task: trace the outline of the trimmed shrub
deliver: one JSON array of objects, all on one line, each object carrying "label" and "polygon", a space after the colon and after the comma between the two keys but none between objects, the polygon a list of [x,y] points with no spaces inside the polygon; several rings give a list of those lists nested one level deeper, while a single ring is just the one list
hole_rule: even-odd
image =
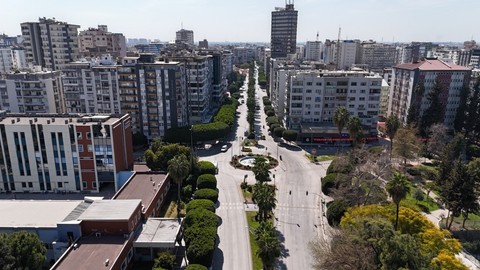
[{"label": "trimmed shrub", "polygon": [[185,223],[187,228],[190,227],[194,226],[207,227],[212,227],[216,228],[218,224],[218,217],[212,212],[206,209],[198,208],[196,209],[190,210],[187,214],[185,218]]},{"label": "trimmed shrub", "polygon": [[200,235],[196,238],[188,245],[186,252],[187,257],[189,262],[203,265],[207,267],[210,267],[212,263],[215,246],[215,238],[210,237],[205,235]]},{"label": "trimmed shrub", "polygon": [[285,139],[287,141],[295,141],[297,140],[298,132],[294,130],[285,130],[282,135],[283,139]]},{"label": "trimmed shrub", "polygon": [[272,117],[270,116],[275,116],[275,112],[272,110],[268,110],[266,113],[267,116]]},{"label": "trimmed shrub", "polygon": [[208,161],[199,161],[198,164],[199,169],[199,173],[200,175],[205,174],[212,174],[212,175],[216,173],[216,170],[215,166],[212,162]]},{"label": "trimmed shrub", "polygon": [[283,133],[285,130],[286,129],[282,127],[278,127],[274,129],[273,132],[276,137],[282,137]]},{"label": "trimmed shrub", "polygon": [[327,174],[334,173],[338,173],[349,174],[353,169],[353,167],[351,163],[344,159],[347,159],[345,158],[335,158],[327,169]]},{"label": "trimmed shrub", "polygon": [[266,99],[264,99],[263,102],[265,106],[270,106],[272,104],[270,100]]},{"label": "trimmed shrub", "polygon": [[184,269],[187,270],[208,270],[208,268],[202,265],[198,264],[190,264]]},{"label": "trimmed shrub", "polygon": [[184,187],[183,188],[182,190],[184,199],[188,200],[186,201],[190,200],[193,193],[193,189],[192,185],[188,185]]},{"label": "trimmed shrub", "polygon": [[273,131],[275,128],[280,127],[280,124],[276,123],[277,124],[273,124],[270,126],[270,130]]},{"label": "trimmed shrub", "polygon": [[215,212],[215,205],[212,201],[205,199],[193,199],[195,200],[191,200],[186,206],[186,210],[187,214],[192,210],[199,209],[205,209],[212,212]]},{"label": "trimmed shrub", "polygon": [[197,188],[200,189],[211,189],[215,190],[217,186],[217,182],[216,177],[212,174],[203,174],[199,176],[197,180]]},{"label": "trimmed shrub", "polygon": [[278,124],[279,122],[278,118],[274,116],[269,116],[271,117],[267,117],[266,121],[269,126],[273,124]]},{"label": "trimmed shrub", "polygon": [[195,199],[206,199],[210,200],[215,203],[218,201],[218,193],[216,190],[210,189],[199,189],[194,193]]},{"label": "trimmed shrub", "polygon": [[217,233],[217,227],[210,227],[212,226],[206,227],[194,225],[193,225],[185,229],[184,235],[184,239],[187,246],[196,239],[202,236],[207,236],[213,238],[215,238]]},{"label": "trimmed shrub", "polygon": [[341,219],[348,208],[348,204],[345,201],[341,200],[336,200],[334,201],[328,205],[327,212],[327,220],[330,226],[336,226],[340,223]]},{"label": "trimmed shrub", "polygon": [[274,110],[272,106],[268,105],[267,104],[264,108],[264,112],[266,112],[270,110]]}]

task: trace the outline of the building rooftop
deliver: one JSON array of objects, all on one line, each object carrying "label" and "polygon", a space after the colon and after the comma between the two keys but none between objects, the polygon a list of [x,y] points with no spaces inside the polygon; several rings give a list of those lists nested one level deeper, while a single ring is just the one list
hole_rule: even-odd
[{"label": "building rooftop", "polygon": [[[62,270],[61,269],[69,270],[74,269],[78,270],[105,269],[111,269],[117,256],[122,250],[127,240],[122,236],[107,236],[103,235],[99,237],[92,235],[81,238],[77,243],[77,249],[72,248],[68,253],[64,254],[63,259],[56,264],[52,269]],[[107,258],[109,262],[108,266],[105,266]]]},{"label": "building rooftop", "polygon": [[77,218],[80,220],[128,220],[132,215],[137,207],[141,204],[141,200],[137,199],[138,200],[105,200],[95,201]]},{"label": "building rooftop", "polygon": [[0,118],[0,123],[6,125],[29,125],[33,124],[52,125],[77,124],[75,125],[96,125],[100,122],[109,125],[113,124],[119,120],[123,116],[115,115],[88,115],[74,114],[70,115],[50,114],[33,115],[21,114],[7,114],[2,118]]},{"label": "building rooftop", "polygon": [[172,248],[175,246],[175,242],[179,233],[180,227],[182,221],[179,222],[178,219],[151,218],[150,218],[143,225],[141,233],[138,236],[134,241],[134,247],[143,247]]},{"label": "building rooftop", "polygon": [[35,200],[0,200],[0,211],[1,215],[0,222],[0,227],[16,227],[23,228],[30,227],[34,228],[39,227],[56,227],[57,223],[61,222],[75,209],[80,205],[83,201]]},{"label": "building rooftop", "polygon": [[470,71],[471,69],[467,67],[461,66],[454,64],[444,63],[446,62],[436,59],[425,59],[425,60],[417,62],[408,63],[397,65],[396,64],[395,68],[411,70],[418,69],[425,71],[434,71],[438,70],[445,71]]},{"label": "building rooftop", "polygon": [[115,197],[116,200],[135,199],[140,199],[144,207],[148,208],[157,193],[160,192],[160,188],[163,184],[166,178],[166,174],[155,174],[147,173],[149,174],[136,173],[134,177],[124,185],[124,186],[118,193]]}]

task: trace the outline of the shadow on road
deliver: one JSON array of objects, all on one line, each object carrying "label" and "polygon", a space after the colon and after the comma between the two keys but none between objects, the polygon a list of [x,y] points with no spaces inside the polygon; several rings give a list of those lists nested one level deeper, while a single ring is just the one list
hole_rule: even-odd
[{"label": "shadow on road", "polygon": [[291,145],[286,143],[280,142],[282,143],[278,143],[278,145],[279,147],[287,149],[291,151],[296,151],[296,152],[304,150],[300,147],[295,145]]},{"label": "shadow on road", "polygon": [[213,259],[212,269],[215,270],[222,270],[223,268],[224,260],[224,256],[223,251],[219,248],[217,247],[215,250],[214,254]]},{"label": "shadow on road", "polygon": [[280,245],[280,257],[277,262],[277,268],[275,269],[279,269],[286,270],[287,268],[283,259],[288,257],[290,256],[289,251],[290,250],[286,249],[284,244],[285,238],[283,234],[279,231],[277,229],[277,232],[278,238],[281,244]]}]

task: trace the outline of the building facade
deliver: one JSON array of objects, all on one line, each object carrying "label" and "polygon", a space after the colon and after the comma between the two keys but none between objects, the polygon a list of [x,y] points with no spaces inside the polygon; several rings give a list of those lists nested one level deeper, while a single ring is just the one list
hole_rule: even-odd
[{"label": "building facade", "polygon": [[54,19],[40,18],[38,22],[26,22],[21,24],[22,36],[24,39],[23,46],[25,46],[27,62],[52,70],[60,70],[63,65],[79,58],[78,35],[78,30],[81,26],[58,21]]},{"label": "building facade", "polygon": [[287,0],[285,8],[278,8],[274,11],[272,11],[271,26],[271,58],[286,58],[290,54],[296,54],[297,28],[298,11],[294,9],[293,1]]},{"label": "building facade", "polygon": [[98,192],[101,183],[113,183],[116,190],[120,188],[120,172],[132,169],[133,164],[130,117],[126,115],[118,116],[99,115],[91,116],[69,115],[37,115],[33,117],[22,114],[3,114],[0,122],[1,150],[0,148],[1,180],[4,190],[15,192],[79,192],[83,191]]},{"label": "building facade", "polygon": [[321,41],[308,41],[306,42],[305,53],[305,60],[310,61],[318,61],[318,62],[322,61],[322,57],[323,45]]},{"label": "building facade", "polygon": [[183,43],[191,45],[193,45],[195,44],[194,39],[194,32],[191,30],[187,30],[183,28],[176,32],[176,43]]},{"label": "building facade", "polygon": [[346,107],[351,116],[355,116],[359,117],[363,125],[371,130],[375,130],[378,117],[382,83],[382,77],[369,72],[361,71],[327,71],[314,70],[310,71],[300,71],[291,76],[288,97],[288,115],[287,119],[288,127],[294,129],[299,129],[303,123],[328,123],[333,125],[333,116],[336,108],[341,106]]},{"label": "building facade", "polygon": [[114,33],[108,32],[108,27],[105,25],[99,25],[98,28],[90,28],[79,33],[79,51],[82,56],[100,56],[103,54],[110,54],[115,57],[126,57],[126,43],[124,35],[120,33]]},{"label": "building facade", "polygon": [[365,43],[361,45],[361,59],[360,63],[366,66],[369,70],[377,72],[381,72],[385,68],[390,68],[395,65],[396,57],[396,47],[388,44],[372,43]]},{"label": "building facade", "polygon": [[111,56],[107,55],[100,59],[95,59],[72,62],[64,66],[62,70],[62,79],[66,110],[67,113],[91,113],[114,114],[120,114],[120,102],[118,80],[118,66],[112,61]]},{"label": "building facade", "polygon": [[63,86],[60,71],[47,71],[33,70],[28,72],[10,73],[6,74],[4,80],[0,80],[0,109],[14,113],[65,113],[65,102],[63,92]]},{"label": "building facade", "polygon": [[422,117],[424,111],[429,107],[430,103],[427,97],[432,90],[435,83],[439,83],[442,90],[439,99],[444,108],[443,122],[449,129],[453,128],[456,112],[460,104],[460,92],[463,87],[467,87],[470,81],[471,69],[453,64],[448,64],[440,60],[434,59],[424,59],[426,60],[405,64],[401,64],[393,67],[393,73],[389,96],[388,115],[396,115],[405,126],[409,111],[412,105],[418,118]]}]

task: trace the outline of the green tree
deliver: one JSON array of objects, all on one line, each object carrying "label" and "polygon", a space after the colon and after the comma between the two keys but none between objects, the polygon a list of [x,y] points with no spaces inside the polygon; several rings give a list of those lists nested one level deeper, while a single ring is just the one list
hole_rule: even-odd
[{"label": "green tree", "polygon": [[397,132],[396,138],[397,138],[395,145],[393,150],[396,155],[403,159],[405,165],[408,159],[415,158],[420,148],[420,143],[415,134],[415,131],[411,128],[407,127],[405,128],[400,128]]},{"label": "green tree", "polygon": [[468,138],[475,137],[475,134],[479,134],[479,127],[478,120],[480,116],[480,78],[478,78],[474,86],[473,91],[468,101],[466,110],[465,123],[464,125],[465,129],[465,136]]},{"label": "green tree", "polygon": [[168,163],[168,174],[175,183],[177,183],[178,194],[177,197],[177,207],[178,217],[180,217],[181,206],[180,201],[180,192],[182,184],[182,181],[188,176],[190,169],[190,165],[185,155],[178,155],[171,159]]},{"label": "green tree", "polygon": [[196,199],[206,199],[210,200],[215,203],[218,201],[218,192],[215,190],[207,188],[203,188],[205,189],[200,189],[196,191],[195,190],[194,197]]},{"label": "green tree", "polygon": [[155,268],[159,268],[167,270],[172,270],[176,259],[176,256],[168,252],[161,252],[157,254],[157,258],[154,259],[154,263],[153,267]]},{"label": "green tree", "polygon": [[215,176],[211,174],[201,174],[197,179],[197,187],[198,189],[202,189],[207,188],[215,190],[217,186],[217,181]]},{"label": "green tree", "polygon": [[400,122],[398,118],[396,116],[392,115],[391,115],[387,118],[386,123],[386,133],[390,140],[390,158],[391,160],[393,149],[393,141],[396,134],[400,126]]},{"label": "green tree", "polygon": [[390,181],[386,184],[386,189],[392,200],[396,206],[396,215],[394,228],[397,229],[398,225],[398,217],[399,213],[400,201],[406,197],[409,191],[409,183],[406,177],[402,174],[398,172],[395,172],[392,177]]},{"label": "green tree", "polygon": [[274,129],[273,132],[276,137],[282,137],[283,133],[285,130],[286,129],[282,127],[278,127]]},{"label": "green tree", "polygon": [[255,237],[258,246],[257,255],[261,258],[264,270],[273,270],[275,263],[276,259],[280,256],[280,242],[277,236],[276,229],[270,221],[266,221],[261,223],[254,233]]},{"label": "green tree", "polygon": [[427,99],[430,104],[428,108],[423,112],[421,119],[420,131],[424,136],[430,127],[434,124],[443,122],[444,114],[444,105],[440,101],[440,96],[442,92],[442,86],[440,82],[437,77],[434,83],[433,87],[427,95]]},{"label": "green tree", "polygon": [[339,223],[345,212],[348,208],[348,204],[343,200],[339,199],[340,200],[335,200],[328,205],[327,212],[327,220],[330,226],[337,226]]},{"label": "green tree", "polygon": [[202,265],[198,264],[190,264],[184,269],[187,270],[208,270],[208,268]]},{"label": "green tree", "polygon": [[347,127],[349,131],[350,137],[352,140],[352,142],[353,146],[357,146],[362,136],[362,125],[360,119],[356,116],[349,118],[347,125]]},{"label": "green tree", "polygon": [[467,104],[470,92],[469,86],[465,86],[461,88],[460,93],[460,99],[455,118],[454,123],[454,127],[455,131],[460,132],[466,131],[465,130],[465,124],[467,113],[468,106]]},{"label": "green tree", "polygon": [[277,200],[276,199],[274,189],[273,187],[265,183],[257,182],[254,186],[252,197],[257,205],[259,210],[258,215],[260,221],[267,221],[269,214],[273,212],[273,209],[275,209]]},{"label": "green tree", "polygon": [[14,268],[15,263],[15,259],[12,255],[10,249],[8,238],[8,235],[4,234],[5,233],[0,233],[0,269],[9,270],[13,270]]},{"label": "green tree", "polygon": [[270,173],[269,171],[270,167],[269,163],[265,162],[268,161],[263,157],[256,157],[252,171],[254,174],[257,181],[262,183],[270,180]]},{"label": "green tree", "polygon": [[189,211],[196,209],[205,209],[212,212],[215,212],[215,203],[210,200],[204,199],[194,199],[187,204],[186,207],[187,215]]},{"label": "green tree", "polygon": [[289,142],[294,141],[296,141],[297,140],[298,132],[294,130],[285,130],[282,135],[285,140]]},{"label": "green tree", "polygon": [[45,246],[38,237],[37,235],[24,231],[23,231],[13,233],[8,236],[8,244],[10,247],[10,253],[15,259],[15,265],[14,269],[42,269],[44,263],[46,258],[45,256],[46,250]]},{"label": "green tree", "polygon": [[414,191],[413,195],[412,196],[415,200],[416,198],[417,204],[418,202],[419,201],[423,201],[424,199],[424,193],[420,190],[422,189],[416,188]]},{"label": "green tree", "polygon": [[348,122],[350,117],[349,113],[345,107],[341,106],[339,107],[337,107],[334,113],[333,120],[334,123],[338,130],[340,138],[342,136],[342,132],[344,127],[346,126]]}]

